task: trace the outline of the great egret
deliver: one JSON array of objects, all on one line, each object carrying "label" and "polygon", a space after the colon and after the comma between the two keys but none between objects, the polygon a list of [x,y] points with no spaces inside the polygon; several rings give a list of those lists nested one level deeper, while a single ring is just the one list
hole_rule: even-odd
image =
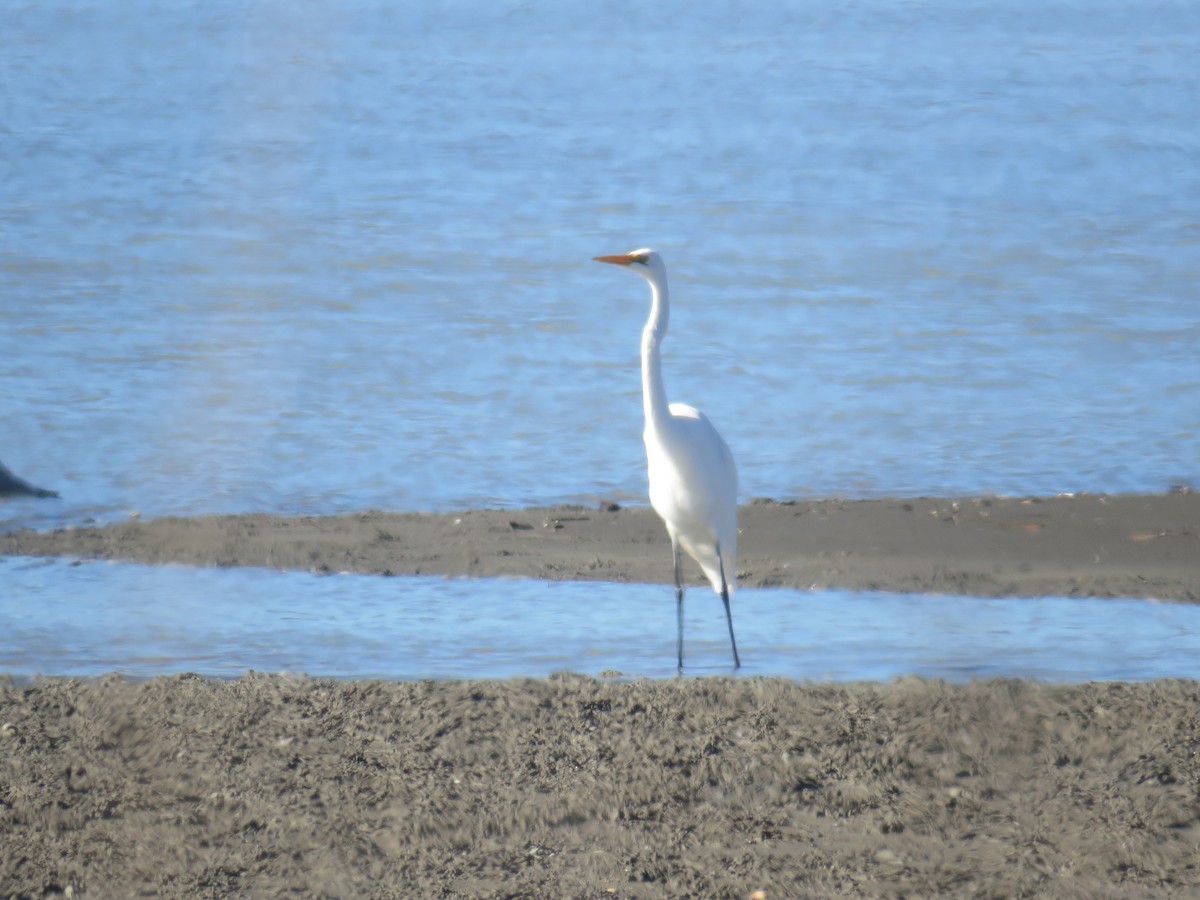
[{"label": "great egret", "polygon": [[651,249],[640,249],[628,253],[594,257],[597,261],[624,266],[648,281],[652,297],[651,310],[641,338],[641,368],[650,502],[665,524],[672,545],[677,606],[678,642],[678,668],[683,667],[683,582],[681,572],[681,548],[697,561],[715,592],[723,598],[735,666],[740,667],[732,621],[729,593],[736,575],[737,513],[737,474],[731,452],[719,433],[702,413],[687,404],[668,403],[661,370],[660,347],[667,330],[669,310],[667,272],[661,256]]}]

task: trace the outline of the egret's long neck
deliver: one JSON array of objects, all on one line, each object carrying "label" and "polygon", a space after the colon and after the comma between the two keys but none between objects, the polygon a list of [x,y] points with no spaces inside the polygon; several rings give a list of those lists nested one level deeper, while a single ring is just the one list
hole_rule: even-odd
[{"label": "egret's long neck", "polygon": [[661,342],[666,333],[669,316],[669,302],[667,281],[664,275],[647,279],[650,285],[652,296],[651,310],[642,334],[641,351],[643,398],[644,410],[647,427],[657,427],[669,417],[668,403],[662,376],[660,353]]}]

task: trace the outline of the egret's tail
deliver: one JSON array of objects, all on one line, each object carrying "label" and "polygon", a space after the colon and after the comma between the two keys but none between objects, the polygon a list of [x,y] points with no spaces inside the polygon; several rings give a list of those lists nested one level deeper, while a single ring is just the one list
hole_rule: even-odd
[{"label": "egret's tail", "polygon": [[707,552],[695,553],[690,548],[684,547],[697,561],[715,593],[720,595],[722,591],[722,568],[723,568],[728,591],[731,595],[736,590],[736,551],[729,551],[724,547],[720,547],[720,558],[717,554],[717,549],[713,547],[705,548]]}]

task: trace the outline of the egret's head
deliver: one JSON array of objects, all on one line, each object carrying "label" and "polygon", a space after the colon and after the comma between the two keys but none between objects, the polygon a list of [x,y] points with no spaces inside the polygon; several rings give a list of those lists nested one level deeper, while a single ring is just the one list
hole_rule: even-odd
[{"label": "egret's head", "polygon": [[597,261],[619,265],[636,272],[649,280],[657,280],[665,276],[665,267],[662,259],[657,252],[647,248],[643,248],[623,254],[599,256],[593,258]]}]

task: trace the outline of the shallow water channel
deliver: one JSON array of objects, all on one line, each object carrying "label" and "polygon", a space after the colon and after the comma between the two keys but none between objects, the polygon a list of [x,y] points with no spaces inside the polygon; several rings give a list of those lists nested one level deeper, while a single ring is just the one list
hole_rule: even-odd
[{"label": "shallow water channel", "polygon": [[[38,675],[92,676],[113,671],[134,679],[189,671],[212,677],[235,677],[249,670],[332,677],[389,679],[541,677],[562,670],[636,678],[674,676],[675,624],[672,591],[664,585],[312,574],[255,569],[216,569],[12,557],[0,559],[0,573],[11,601],[0,606],[0,673],[23,679]],[[873,592],[742,589],[734,597],[735,624],[743,663],[741,676],[768,675],[818,681],[883,680],[910,674],[960,681],[981,677],[1012,676],[1067,682],[1195,677],[1200,656],[1200,607],[1142,600],[1059,598],[977,598]],[[691,589],[686,606],[686,675],[719,675],[733,672],[721,604],[709,590]]]}]

